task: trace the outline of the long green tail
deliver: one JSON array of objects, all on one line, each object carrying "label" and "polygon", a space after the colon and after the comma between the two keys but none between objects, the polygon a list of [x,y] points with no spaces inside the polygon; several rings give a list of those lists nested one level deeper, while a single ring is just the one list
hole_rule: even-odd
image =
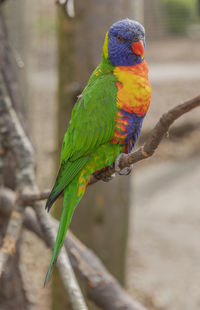
[{"label": "long green tail", "polygon": [[46,276],[44,284],[45,287],[49,279],[52,269],[57,257],[59,252],[63,245],[65,238],[67,230],[71,221],[72,216],[76,205],[77,194],[78,188],[78,184],[77,180],[73,180],[76,182],[71,182],[64,192],[63,208],[62,211],[59,227],[55,244],[51,260],[48,271],[46,275]]}]

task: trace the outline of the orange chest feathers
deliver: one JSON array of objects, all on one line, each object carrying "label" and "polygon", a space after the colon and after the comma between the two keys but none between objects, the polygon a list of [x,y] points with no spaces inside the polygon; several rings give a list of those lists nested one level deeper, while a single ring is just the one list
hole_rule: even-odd
[{"label": "orange chest feathers", "polygon": [[133,66],[119,66],[114,69],[114,74],[117,78],[118,82],[116,82],[117,89],[117,107],[126,111],[130,113],[134,113],[138,116],[142,116],[146,114],[148,110],[150,104],[151,96],[151,87],[150,83],[148,79],[148,67],[145,61],[141,63]]}]

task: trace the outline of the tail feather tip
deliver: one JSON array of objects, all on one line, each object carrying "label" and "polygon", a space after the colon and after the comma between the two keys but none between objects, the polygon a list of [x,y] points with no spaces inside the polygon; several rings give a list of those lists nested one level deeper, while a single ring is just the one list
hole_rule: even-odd
[{"label": "tail feather tip", "polygon": [[53,266],[53,264],[51,263],[47,272],[44,283],[44,287],[46,287],[50,277]]}]

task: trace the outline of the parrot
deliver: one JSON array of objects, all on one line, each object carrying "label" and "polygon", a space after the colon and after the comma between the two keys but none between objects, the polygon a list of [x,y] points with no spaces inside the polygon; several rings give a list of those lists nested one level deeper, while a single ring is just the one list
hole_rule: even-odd
[{"label": "parrot", "polygon": [[60,168],[54,185],[46,203],[46,209],[49,211],[56,199],[62,194],[64,194],[62,211],[57,235],[52,256],[45,280],[44,286],[48,282],[53,266],[62,247],[75,209],[84,194],[91,175],[97,175],[105,168],[115,163],[115,170],[121,174],[129,174],[130,169],[119,170],[119,160],[123,155],[131,152],[139,136],[144,118],[148,110],[151,99],[151,87],[148,77],[148,67],[144,58],[145,40],[145,28],[137,21],[126,18],[114,23],[106,33],[102,51],[102,57],[100,63],[91,75],[85,88],[79,96],[73,108],[68,128],[64,136],[61,152]]}]

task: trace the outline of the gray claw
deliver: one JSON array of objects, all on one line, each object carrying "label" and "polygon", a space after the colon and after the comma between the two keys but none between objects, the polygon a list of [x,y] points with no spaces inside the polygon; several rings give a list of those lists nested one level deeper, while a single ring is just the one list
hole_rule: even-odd
[{"label": "gray claw", "polygon": [[111,177],[106,177],[102,179],[102,181],[107,182],[111,181],[115,176],[115,173],[110,176]]},{"label": "gray claw", "polygon": [[122,169],[119,166],[120,160],[124,158],[127,154],[123,153],[120,153],[116,159],[115,162],[115,171],[120,175],[128,175],[130,174],[133,167],[133,164],[128,167],[126,167]]}]

